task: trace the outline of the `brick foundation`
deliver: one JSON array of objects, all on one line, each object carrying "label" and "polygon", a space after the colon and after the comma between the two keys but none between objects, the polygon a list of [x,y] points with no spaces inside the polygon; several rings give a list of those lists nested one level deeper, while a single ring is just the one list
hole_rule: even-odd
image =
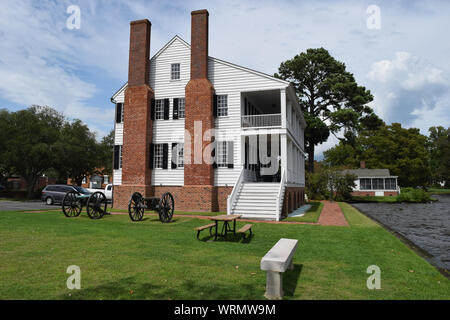
[{"label": "brick foundation", "polygon": [[137,191],[143,194],[152,194],[156,197],[160,197],[166,192],[170,192],[174,198],[176,211],[209,212],[226,212],[227,208],[227,197],[232,191],[232,187],[212,186],[155,186],[145,189],[144,187],[134,186],[114,186],[114,208],[124,209],[128,209],[128,203],[132,193]]},{"label": "brick foundation", "polygon": [[282,212],[282,216],[285,217],[290,213],[297,209],[305,203],[305,194],[304,187],[286,187],[285,192],[283,205]]}]

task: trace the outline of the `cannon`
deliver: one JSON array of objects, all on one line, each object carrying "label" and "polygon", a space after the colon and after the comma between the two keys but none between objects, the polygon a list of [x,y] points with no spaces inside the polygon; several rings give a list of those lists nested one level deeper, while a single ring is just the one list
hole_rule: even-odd
[{"label": "cannon", "polygon": [[62,203],[62,211],[66,217],[75,217],[79,216],[82,211],[83,206],[86,206],[86,211],[89,218],[94,219],[99,219],[103,217],[107,210],[107,200],[105,195],[101,192],[95,192],[91,194],[83,194],[74,190],[67,192],[64,197]]},{"label": "cannon", "polygon": [[132,221],[141,221],[143,218],[145,209],[154,210],[158,212],[160,221],[164,223],[170,222],[172,218],[174,210],[174,199],[171,193],[169,192],[164,193],[161,198],[155,197],[151,197],[145,198],[138,192],[134,192],[131,197],[129,202],[128,209],[129,216]]}]

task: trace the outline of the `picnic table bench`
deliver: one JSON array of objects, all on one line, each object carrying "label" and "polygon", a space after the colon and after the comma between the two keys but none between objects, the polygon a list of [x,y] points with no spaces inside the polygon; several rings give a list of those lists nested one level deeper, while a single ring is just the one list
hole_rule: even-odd
[{"label": "picnic table bench", "polygon": [[[228,232],[233,232],[233,234],[239,233],[243,234],[245,239],[245,233],[250,230],[250,236],[252,233],[251,229],[253,225],[251,224],[247,224],[242,227],[236,231],[236,220],[242,216],[240,215],[220,215],[208,217],[215,222],[202,226],[196,227],[195,229],[197,232],[197,239],[199,239],[200,232],[206,229],[210,229],[210,235],[212,235],[212,229],[215,228],[215,239],[216,241],[219,234],[218,230],[219,226],[218,225],[219,221],[223,221],[224,223],[220,234],[226,238]],[[231,227],[231,222],[233,222],[233,227]]]},{"label": "picnic table bench", "polygon": [[266,290],[265,297],[269,299],[281,299],[283,295],[282,275],[288,268],[292,270],[293,268],[293,257],[297,248],[298,240],[292,239],[281,238],[266,254],[262,259],[260,264],[261,270],[266,271]]}]

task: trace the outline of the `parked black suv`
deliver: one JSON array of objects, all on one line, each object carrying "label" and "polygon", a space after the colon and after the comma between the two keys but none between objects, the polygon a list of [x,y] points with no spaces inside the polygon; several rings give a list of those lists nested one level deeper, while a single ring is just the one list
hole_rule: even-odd
[{"label": "parked black suv", "polygon": [[66,193],[73,190],[83,194],[90,194],[91,192],[83,188],[78,186],[62,185],[47,185],[42,191],[42,195],[41,200],[45,202],[46,202],[47,205],[51,205],[57,203],[61,203]]}]

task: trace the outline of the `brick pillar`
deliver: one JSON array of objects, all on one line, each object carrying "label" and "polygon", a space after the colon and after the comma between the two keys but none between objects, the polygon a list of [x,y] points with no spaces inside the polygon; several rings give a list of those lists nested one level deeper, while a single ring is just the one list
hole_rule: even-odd
[{"label": "brick pillar", "polygon": [[[184,183],[186,192],[200,196],[201,204],[192,203],[192,210],[212,211],[216,211],[218,207],[217,195],[217,191],[214,185],[214,169],[212,165],[212,161],[206,162],[203,156],[203,151],[205,147],[211,144],[212,138],[203,140],[204,133],[208,130],[214,128],[214,118],[213,109],[214,89],[211,83],[208,79],[208,18],[209,14],[207,10],[200,10],[191,12],[191,78],[185,88],[185,129],[190,135],[190,139],[185,137],[185,149],[190,148],[191,152],[185,152]],[[194,126],[197,122],[197,130],[194,137]],[[196,141],[198,146],[194,147]],[[198,160],[194,160],[196,155]]]},{"label": "brick pillar", "polygon": [[151,101],[155,94],[149,85],[150,53],[150,37],[151,23],[146,19],[144,20],[132,21],[130,24],[130,38],[129,61],[128,85],[125,92],[124,115],[124,127],[122,153],[122,185],[114,187],[114,206],[120,208],[127,208],[130,197],[132,193],[137,191],[141,193],[146,197],[152,195],[150,162],[150,145],[152,138]]}]

